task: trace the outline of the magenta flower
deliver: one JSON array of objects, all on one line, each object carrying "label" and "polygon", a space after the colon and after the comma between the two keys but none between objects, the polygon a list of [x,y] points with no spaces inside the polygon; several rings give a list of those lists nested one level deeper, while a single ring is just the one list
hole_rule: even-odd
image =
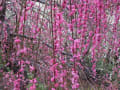
[{"label": "magenta flower", "polygon": [[30,70],[31,72],[35,70],[34,66],[30,66]]},{"label": "magenta flower", "polygon": [[15,39],[14,42],[18,44],[19,43],[22,41],[19,39]]}]

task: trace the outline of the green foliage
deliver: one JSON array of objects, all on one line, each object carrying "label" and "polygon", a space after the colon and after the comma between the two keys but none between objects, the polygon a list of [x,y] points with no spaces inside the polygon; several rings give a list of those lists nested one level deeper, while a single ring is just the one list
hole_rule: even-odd
[{"label": "green foliage", "polygon": [[38,76],[37,81],[36,88],[37,86],[36,90],[47,90],[47,89],[44,84],[43,85],[40,81],[40,78]]},{"label": "green foliage", "polygon": [[30,87],[31,86],[33,85],[31,84],[30,82],[27,86],[28,90]]},{"label": "green foliage", "polygon": [[28,74],[28,79],[31,79],[29,80],[33,79],[34,75],[35,74],[29,73]]},{"label": "green foliage", "polygon": [[[40,82],[39,78],[37,78],[36,89],[37,90],[48,90],[45,86],[45,85]],[[29,83],[27,86],[28,90],[29,90],[30,86],[32,86],[32,83]],[[33,77],[34,76],[30,74],[28,75],[29,79],[32,79]]]},{"label": "green foliage", "polygon": [[[45,88],[44,84],[38,84],[37,82],[36,86],[36,90],[47,90],[47,88]],[[32,84],[30,82],[27,86],[28,90],[29,90],[30,86],[32,86]]]},{"label": "green foliage", "polygon": [[[102,80],[102,77],[106,75],[107,73],[109,75],[112,82],[117,80],[118,78],[118,74],[116,71],[114,75],[113,74],[113,68],[116,66],[112,63],[105,62],[102,60],[98,60],[96,63],[96,69],[97,75],[101,77]],[[88,67],[92,67],[92,63],[91,60],[92,60],[90,56],[86,56],[85,59],[85,63]],[[97,81],[99,82],[100,85],[101,83],[101,81]],[[120,83],[120,82],[119,81],[119,83]]]},{"label": "green foliage", "polygon": [[[112,81],[114,81],[118,78],[118,74],[116,72],[113,77],[112,75]],[[118,81],[118,83],[119,83],[119,82]]]},{"label": "green foliage", "polygon": [[103,69],[103,62],[104,61],[100,60],[96,62],[96,68]]},{"label": "green foliage", "polygon": [[47,90],[47,88],[45,88],[45,85],[41,83],[38,84],[37,82],[36,87],[37,87],[36,90]]},{"label": "green foliage", "polygon": [[92,67],[91,58],[92,57],[86,56],[85,59],[85,63],[88,67]]}]

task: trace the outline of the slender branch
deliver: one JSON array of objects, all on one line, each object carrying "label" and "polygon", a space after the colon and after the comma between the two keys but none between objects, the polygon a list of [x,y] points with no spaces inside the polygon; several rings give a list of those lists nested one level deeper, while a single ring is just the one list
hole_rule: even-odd
[{"label": "slender branch", "polygon": [[10,36],[15,37],[19,37],[28,39],[33,40],[34,38],[23,35],[17,34],[10,34]]}]

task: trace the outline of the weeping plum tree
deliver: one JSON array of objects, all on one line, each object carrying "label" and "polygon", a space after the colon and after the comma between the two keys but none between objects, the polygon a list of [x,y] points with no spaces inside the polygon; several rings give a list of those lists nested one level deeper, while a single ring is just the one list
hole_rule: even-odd
[{"label": "weeping plum tree", "polygon": [[0,82],[4,87],[0,87],[1,88],[12,90],[48,90],[77,90],[93,88],[97,90],[97,89],[110,90],[118,90],[120,86],[120,27],[120,0],[2,0],[0,3],[0,65],[1,78]]}]

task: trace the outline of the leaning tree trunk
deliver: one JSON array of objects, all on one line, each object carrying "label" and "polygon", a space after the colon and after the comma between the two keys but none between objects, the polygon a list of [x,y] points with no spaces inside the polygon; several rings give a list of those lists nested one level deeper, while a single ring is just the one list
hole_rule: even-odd
[{"label": "leaning tree trunk", "polygon": [[2,39],[4,35],[3,34],[3,23],[5,19],[6,6],[6,0],[1,0],[0,3],[0,46],[1,48]]},{"label": "leaning tree trunk", "polygon": [[1,7],[0,12],[0,18],[1,22],[4,22],[5,18],[6,5],[6,0],[2,0],[1,2],[0,0],[0,9]]},{"label": "leaning tree trunk", "polygon": [[9,24],[5,23],[6,20],[5,19],[6,14],[5,16],[6,10],[6,0],[1,0],[0,3],[0,48],[3,49],[3,52],[2,52],[4,55],[3,59],[2,57],[2,62],[4,62],[8,63],[9,61],[9,59],[10,57],[13,44],[13,41],[11,36],[10,35],[10,29]]}]

